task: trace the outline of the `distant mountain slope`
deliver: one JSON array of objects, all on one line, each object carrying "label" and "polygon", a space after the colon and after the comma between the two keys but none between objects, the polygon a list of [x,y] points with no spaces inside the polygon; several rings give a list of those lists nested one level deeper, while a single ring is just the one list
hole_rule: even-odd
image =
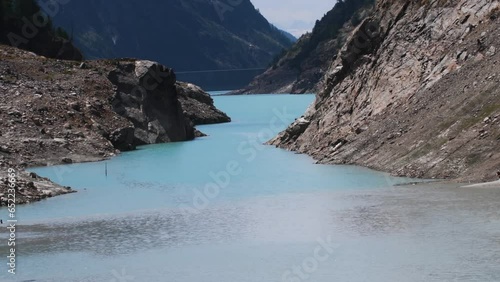
[{"label": "distant mountain slope", "polygon": [[21,1],[7,0],[0,0],[0,44],[5,44],[24,49],[46,57],[71,60],[82,60],[82,54],[73,45],[68,39],[68,35],[63,29],[54,27],[48,14],[43,13],[35,0],[25,0]]},{"label": "distant mountain slope", "polygon": [[[272,26],[255,8],[249,0],[240,0],[241,4],[233,5],[234,1],[208,0],[141,0],[93,0],[83,1],[75,0],[61,6],[61,10],[54,18],[55,23],[64,27],[74,35],[75,44],[81,49],[87,58],[104,58],[131,57],[155,60],[174,68],[177,72],[215,70],[261,68],[265,68],[276,54],[284,48],[291,46],[292,42],[280,31]],[[224,78],[211,77],[219,80],[223,83]]]},{"label": "distant mountain slope", "polygon": [[322,87],[321,80],[335,58],[332,54],[336,54],[345,42],[349,34],[354,28],[369,12],[375,1],[373,0],[347,0],[337,2],[335,5],[321,20],[317,21],[312,33],[304,35],[296,42],[294,46],[274,59],[270,68],[265,72],[257,77],[247,86],[240,90],[235,92],[240,94],[279,93],[309,93],[316,92]]},{"label": "distant mountain slope", "polygon": [[[155,62],[140,60],[97,60],[80,62],[51,59],[0,44],[0,194],[7,193],[7,169],[14,169],[19,172],[16,185],[20,192],[16,199],[17,204],[32,202],[72,191],[23,170],[28,166],[40,166],[102,160],[117,155],[117,150],[124,151],[132,150],[141,145],[191,140],[202,135],[193,125],[229,122],[230,118],[215,107],[214,102],[210,96],[194,85],[176,81],[176,74],[171,69]],[[8,205],[6,197],[0,197],[0,206]]]},{"label": "distant mountain slope", "polygon": [[286,31],[275,26],[275,28],[276,28],[283,34],[292,42],[294,43],[297,42],[298,38],[297,38],[292,34]]}]

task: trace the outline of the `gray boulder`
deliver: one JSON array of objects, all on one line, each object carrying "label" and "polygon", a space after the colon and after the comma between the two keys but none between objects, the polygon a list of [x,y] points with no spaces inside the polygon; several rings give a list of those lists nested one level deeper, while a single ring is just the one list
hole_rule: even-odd
[{"label": "gray boulder", "polygon": [[115,112],[131,121],[134,127],[134,133],[133,138],[128,138],[126,132],[118,133],[116,137],[120,144],[113,145],[123,148],[134,148],[139,145],[192,140],[195,136],[195,130],[191,121],[183,114],[183,110],[178,98],[176,83],[176,76],[171,69],[152,61],[120,61],[115,69],[109,73],[108,78],[115,86],[116,91],[112,101],[112,105]]}]

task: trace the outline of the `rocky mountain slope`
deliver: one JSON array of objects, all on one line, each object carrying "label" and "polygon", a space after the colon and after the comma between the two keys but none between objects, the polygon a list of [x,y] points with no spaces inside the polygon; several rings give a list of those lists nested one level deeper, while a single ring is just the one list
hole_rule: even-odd
[{"label": "rocky mountain slope", "polygon": [[331,64],[335,60],[335,56],[343,45],[356,25],[371,12],[375,1],[373,0],[347,0],[345,1],[337,2],[332,9],[320,20],[316,24],[312,32],[303,36],[288,50],[280,55],[264,73],[258,76],[247,86],[240,90],[234,92],[234,94],[290,93],[300,94],[305,93],[317,93],[322,87],[322,79]]},{"label": "rocky mountain slope", "polygon": [[358,164],[407,176],[431,178],[457,178],[461,180],[495,180],[500,167],[500,2],[495,0],[469,0],[427,1],[379,0],[373,15],[360,24],[339,53],[324,79],[324,87],[319,93],[315,102],[303,116],[269,143],[285,148],[312,155],[322,163]]},{"label": "rocky mountain slope", "polygon": [[[140,145],[167,142],[190,140],[201,134],[194,129],[195,124],[226,122],[231,121],[225,114],[216,109],[210,96],[199,88],[177,81],[173,70],[154,62],[135,60],[112,60],[79,62],[48,59],[22,50],[0,45],[0,94],[2,101],[0,109],[0,195],[7,187],[4,174],[10,166],[20,172],[19,202],[32,201],[66,191],[56,185],[51,186],[49,181],[23,172],[24,167],[102,160],[113,156],[121,150],[131,150]],[[0,202],[5,203],[4,195]]]},{"label": "rocky mountain slope", "polygon": [[[292,45],[292,41],[281,31],[270,24],[255,8],[249,0],[228,1],[224,0],[193,0],[189,1],[179,0],[150,0],[146,1],[134,0],[123,1],[117,0],[91,0],[89,1],[65,1],[54,16],[54,22],[73,34],[76,46],[81,49],[87,59],[132,57],[154,60],[173,68],[178,72],[235,69],[260,68],[267,66],[274,56],[283,49]],[[226,83],[224,73],[219,77],[216,72],[191,74],[192,82],[205,88],[206,84],[217,85],[212,82],[216,79],[221,87]],[[239,76],[231,79],[238,80]],[[245,71],[240,74],[246,76]]]}]

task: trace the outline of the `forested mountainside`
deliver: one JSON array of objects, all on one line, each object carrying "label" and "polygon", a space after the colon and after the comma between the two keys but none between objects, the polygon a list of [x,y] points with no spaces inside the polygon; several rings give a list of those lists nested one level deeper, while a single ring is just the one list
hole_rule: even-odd
[{"label": "forested mountainside", "polygon": [[21,1],[11,0],[0,0],[0,44],[5,44],[31,51],[44,56],[52,58],[74,60],[81,60],[82,56],[81,52],[73,46],[66,31],[59,27],[55,27],[50,16],[42,10],[35,0],[25,0]]},{"label": "forested mountainside", "polygon": [[335,60],[335,56],[345,42],[350,33],[372,10],[375,0],[346,0],[344,1],[338,1],[330,11],[320,20],[318,20],[312,32],[303,36],[289,49],[283,52],[275,58],[270,67],[262,74],[256,77],[249,85],[233,93],[242,94],[281,93],[293,93],[297,94],[306,93],[316,93],[322,86],[321,82],[323,77],[333,61]]},{"label": "forested mountainside", "polygon": [[[265,68],[278,53],[292,45],[292,40],[281,31],[270,24],[255,8],[249,0],[234,1],[184,0],[130,0],[126,1],[116,0],[94,0],[84,1],[74,0],[60,6],[59,10],[54,16],[54,22],[63,27],[73,36],[75,43],[88,59],[130,57],[147,59],[158,61],[175,69],[181,79],[185,77],[192,82],[208,88],[222,88],[227,84],[248,82],[249,76],[263,70],[240,71],[244,69],[254,69]],[[234,72],[204,72],[208,70],[241,70]]]}]

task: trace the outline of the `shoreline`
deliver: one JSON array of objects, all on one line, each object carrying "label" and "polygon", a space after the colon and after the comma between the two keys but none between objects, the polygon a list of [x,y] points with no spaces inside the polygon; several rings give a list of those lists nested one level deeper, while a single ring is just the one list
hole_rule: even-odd
[{"label": "shoreline", "polygon": [[[0,183],[4,183],[7,181],[4,172],[9,168],[14,168],[15,170],[21,197],[16,198],[16,203],[21,205],[43,200],[57,196],[79,192],[70,187],[60,185],[52,179],[42,177],[33,172],[30,172],[29,169],[34,168],[64,166],[87,163],[95,163],[110,160],[120,155],[123,152],[116,152],[108,157],[83,156],[73,159],[71,163],[66,163],[62,161],[48,161],[44,163],[40,162],[34,163],[25,167],[14,166],[8,167],[3,166],[0,175]],[[459,181],[459,178],[453,179],[430,180],[426,182],[422,179],[417,178],[416,180],[422,180],[422,182],[413,182],[394,184],[391,187],[413,187],[417,186],[426,187],[438,187],[442,185],[455,189],[460,188],[473,188],[482,189],[487,188],[500,189],[500,180],[488,182],[472,182],[468,184]],[[6,200],[4,194],[0,194],[0,207],[5,206]],[[374,169],[369,167],[361,165],[355,165],[368,169]],[[375,169],[374,170],[381,173],[390,173],[388,172]],[[406,177],[404,176],[394,175],[394,177]],[[283,150],[281,147],[275,149]],[[327,164],[334,166],[338,164]],[[182,141],[186,143],[191,141]],[[129,152],[134,152],[134,149]]]},{"label": "shoreline", "polygon": [[[49,59],[29,52],[0,44],[0,91],[6,99],[0,106],[0,206],[7,206],[9,185],[8,169],[17,170],[16,204],[25,204],[60,195],[77,192],[68,187],[64,187],[26,170],[30,168],[101,161],[114,157],[121,152],[130,151],[141,145],[188,141],[204,135],[195,128],[196,125],[230,122],[231,118],[216,108],[210,95],[195,85],[178,81],[173,70],[155,62],[132,59],[98,60],[80,62]],[[144,88],[144,81],[148,81],[153,75],[160,78],[154,89]],[[142,95],[134,97],[139,91]]]},{"label": "shoreline", "polygon": [[[43,177],[33,172],[29,171],[31,168],[52,167],[66,165],[89,163],[98,162],[109,160],[118,155],[117,153],[112,156],[99,158],[97,157],[89,156],[72,159],[72,163],[65,163],[62,161],[51,160],[46,162],[34,162],[26,166],[15,165],[7,163],[1,163],[0,180],[0,184],[8,185],[7,173],[9,169],[15,169],[16,189],[16,205],[24,205],[54,197],[79,192],[71,187],[62,185],[56,182],[55,180]],[[7,206],[8,204],[8,199],[5,192],[0,192],[0,207]]]},{"label": "shoreline", "polygon": [[488,188],[489,189],[491,188],[496,189],[500,189],[500,180],[496,180],[496,181],[480,183],[466,185],[464,186],[459,187],[462,188],[473,188],[484,189]]}]

